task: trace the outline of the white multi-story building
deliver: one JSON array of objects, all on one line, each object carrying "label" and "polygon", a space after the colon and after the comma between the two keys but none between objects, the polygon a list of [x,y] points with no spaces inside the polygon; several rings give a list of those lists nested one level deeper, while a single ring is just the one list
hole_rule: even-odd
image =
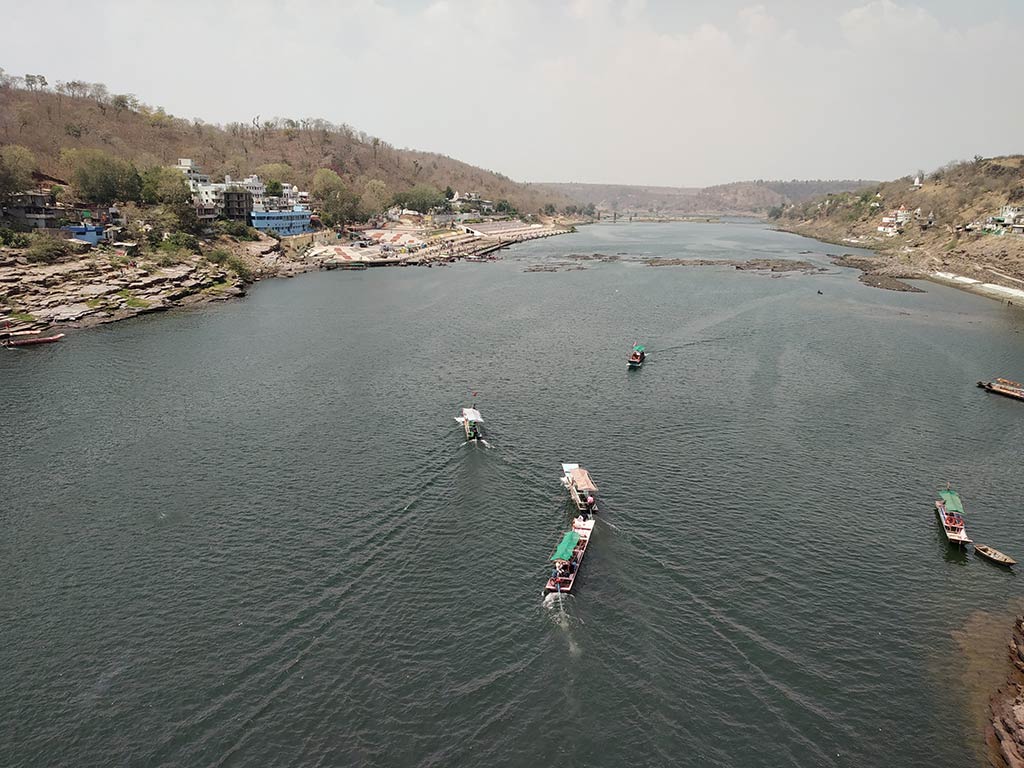
[{"label": "white multi-story building", "polygon": [[222,183],[198,183],[193,190],[193,198],[197,204],[221,208],[223,204],[223,193],[226,188],[226,184]]},{"label": "white multi-story building", "polygon": [[266,193],[266,187],[258,175],[253,174],[241,180],[234,180],[228,175],[225,176],[225,187],[237,187],[243,189],[251,194],[253,201],[253,210],[263,210]]},{"label": "white multi-story building", "polygon": [[177,164],[173,167],[185,175],[191,189],[195,191],[196,185],[201,184],[208,184],[210,180],[209,176],[203,173],[196,163],[192,160],[187,158],[179,158]]}]

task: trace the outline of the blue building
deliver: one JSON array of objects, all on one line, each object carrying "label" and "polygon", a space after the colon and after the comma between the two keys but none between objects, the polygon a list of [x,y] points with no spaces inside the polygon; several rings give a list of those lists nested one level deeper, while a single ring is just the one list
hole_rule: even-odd
[{"label": "blue building", "polygon": [[311,211],[303,206],[295,206],[292,210],[276,211],[260,211],[254,210],[250,212],[251,227],[264,232],[273,231],[282,236],[298,235],[313,231],[311,220]]},{"label": "blue building", "polygon": [[60,228],[62,231],[70,233],[75,239],[86,241],[93,245],[97,245],[100,241],[105,239],[104,231],[105,229],[104,225],[92,225],[83,223],[83,224],[65,226]]}]

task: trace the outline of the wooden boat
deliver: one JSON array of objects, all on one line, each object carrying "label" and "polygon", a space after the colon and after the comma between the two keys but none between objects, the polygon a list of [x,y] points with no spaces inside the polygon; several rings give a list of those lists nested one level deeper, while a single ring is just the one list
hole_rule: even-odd
[{"label": "wooden boat", "polygon": [[989,392],[995,393],[1019,400],[1024,400],[1024,385],[1008,379],[1002,378],[996,378],[994,381],[988,382],[981,381],[977,382],[977,386],[984,389]]},{"label": "wooden boat", "polygon": [[975,544],[975,552],[980,555],[996,563],[1012,567],[1018,563],[1014,559],[995,549],[986,545],[980,544]]},{"label": "wooden boat", "polygon": [[646,358],[645,348],[643,345],[635,344],[627,361],[628,368],[632,370],[641,368]]},{"label": "wooden boat", "polygon": [[57,342],[64,338],[66,334],[60,333],[44,337],[40,336],[42,330],[26,330],[24,331],[6,331],[0,332],[0,346],[13,347],[19,347]]},{"label": "wooden boat", "polygon": [[475,408],[463,408],[460,416],[454,418],[463,425],[465,434],[467,440],[478,440],[482,439],[482,434],[479,425],[483,420],[479,411]]},{"label": "wooden boat", "polygon": [[561,465],[563,472],[561,483],[566,487],[577,510],[581,512],[585,518],[590,515],[597,512],[595,494],[599,490],[591,478],[588,471],[573,463],[564,463]]},{"label": "wooden boat", "polygon": [[581,516],[574,519],[572,530],[565,533],[549,560],[554,566],[550,576],[545,585],[545,593],[571,593],[592,533],[595,520],[591,518],[586,520]]},{"label": "wooden boat", "polygon": [[966,535],[965,523],[963,515],[964,511],[961,499],[955,491],[948,488],[939,492],[940,498],[935,501],[936,514],[949,542],[959,545],[964,545],[973,541]]}]

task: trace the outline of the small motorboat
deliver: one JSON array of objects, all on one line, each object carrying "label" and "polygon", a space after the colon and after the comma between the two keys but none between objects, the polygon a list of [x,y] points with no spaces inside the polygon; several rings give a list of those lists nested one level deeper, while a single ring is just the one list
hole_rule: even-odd
[{"label": "small motorboat", "polygon": [[963,507],[962,502],[957,492],[948,487],[947,489],[939,491],[940,498],[934,502],[938,519],[949,542],[959,545],[964,545],[973,542],[966,533]]},{"label": "small motorboat", "polygon": [[467,441],[470,440],[478,440],[483,439],[479,425],[483,421],[482,416],[476,408],[463,408],[461,416],[455,417],[455,420],[463,425]]},{"label": "small motorboat", "polygon": [[632,370],[640,368],[643,364],[646,358],[645,348],[643,345],[635,344],[627,361],[628,368]]},{"label": "small motorboat", "polygon": [[995,549],[986,545],[980,544],[975,544],[975,552],[980,555],[996,563],[1010,567],[1017,564],[1014,559]]}]

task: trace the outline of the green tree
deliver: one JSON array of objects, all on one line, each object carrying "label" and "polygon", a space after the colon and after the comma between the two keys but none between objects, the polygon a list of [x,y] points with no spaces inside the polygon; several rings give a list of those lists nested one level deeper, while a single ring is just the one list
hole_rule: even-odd
[{"label": "green tree", "polygon": [[153,166],[143,171],[141,175],[141,200],[148,204],[155,204],[191,202],[192,196],[185,177],[178,169],[162,166]]},{"label": "green tree", "polygon": [[445,187],[444,193],[445,199],[449,200],[453,199],[455,193],[450,185]]},{"label": "green tree", "polygon": [[363,213],[367,216],[371,216],[379,214],[387,207],[389,200],[387,188],[384,182],[376,179],[371,179],[366,184],[360,200],[360,206]]},{"label": "green tree", "polygon": [[193,196],[185,177],[181,172],[174,168],[162,166],[152,166],[141,173],[141,200],[149,205],[159,205],[161,210],[174,217],[165,223],[169,231],[176,230],[187,232],[196,232],[198,224]]},{"label": "green tree", "polygon": [[273,197],[280,197],[283,193],[283,186],[282,182],[276,179],[266,182],[266,194]]},{"label": "green tree", "polygon": [[100,150],[89,149],[62,150],[61,157],[62,161],[71,168],[74,187],[80,196],[87,201],[102,203],[112,203],[116,201],[134,201],[140,199],[142,188],[142,180],[133,164],[127,161],[116,158]]},{"label": "green tree", "polygon": [[422,213],[427,213],[431,208],[440,207],[446,202],[443,194],[437,189],[429,185],[417,185],[406,191],[397,193],[394,197],[395,203],[409,209]]},{"label": "green tree", "polygon": [[556,209],[554,205],[548,202],[543,209],[543,213],[549,216],[556,214]]},{"label": "green tree", "polygon": [[360,197],[347,188],[338,174],[331,169],[319,169],[314,175],[311,190],[313,197],[320,202],[320,213],[321,219],[325,225],[331,227],[342,226],[346,223],[360,218]]},{"label": "green tree", "polygon": [[496,212],[501,213],[515,213],[515,209],[510,202],[506,199],[502,199],[497,202],[495,206]]},{"label": "green tree", "polygon": [[311,195],[316,199],[321,200],[333,190],[344,187],[344,183],[339,175],[331,169],[321,168],[314,173],[311,188]]},{"label": "green tree", "polygon": [[27,148],[17,145],[0,146],[0,202],[4,202],[19,193],[26,191],[32,186],[33,180],[32,174],[36,166],[36,159],[32,152]]}]

